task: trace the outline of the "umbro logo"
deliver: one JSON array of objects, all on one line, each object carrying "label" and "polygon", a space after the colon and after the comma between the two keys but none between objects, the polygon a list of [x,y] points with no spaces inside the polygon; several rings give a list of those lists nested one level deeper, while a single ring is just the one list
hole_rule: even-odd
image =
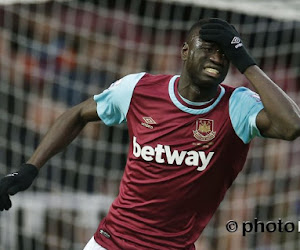
[{"label": "umbro logo", "polygon": [[153,126],[151,125],[157,124],[153,118],[151,117],[143,117],[143,120],[146,122],[141,122],[141,126],[142,125],[145,127],[150,128],[148,129],[153,129]]},{"label": "umbro logo", "polygon": [[144,121],[148,124],[156,124],[155,120],[151,117],[143,117]]},{"label": "umbro logo", "polygon": [[241,42],[240,38],[236,36],[232,39],[231,44],[237,44]]},{"label": "umbro logo", "polygon": [[236,36],[232,39],[231,44],[236,44],[235,47],[236,49],[242,46],[243,46],[241,39],[238,37]]}]

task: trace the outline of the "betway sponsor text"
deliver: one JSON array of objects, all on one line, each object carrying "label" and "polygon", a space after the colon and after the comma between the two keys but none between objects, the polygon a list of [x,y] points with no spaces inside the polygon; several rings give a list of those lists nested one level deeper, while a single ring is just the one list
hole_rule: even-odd
[{"label": "betway sponsor text", "polygon": [[133,155],[138,158],[140,157],[146,161],[154,161],[158,163],[162,164],[166,163],[170,165],[180,165],[184,164],[188,166],[196,166],[198,171],[202,171],[206,169],[210,162],[215,152],[210,152],[207,154],[203,151],[197,151],[193,150],[189,151],[183,151],[173,150],[172,152],[170,146],[167,145],[157,144],[155,148],[148,145],[142,146],[137,142],[137,138],[133,135]]}]

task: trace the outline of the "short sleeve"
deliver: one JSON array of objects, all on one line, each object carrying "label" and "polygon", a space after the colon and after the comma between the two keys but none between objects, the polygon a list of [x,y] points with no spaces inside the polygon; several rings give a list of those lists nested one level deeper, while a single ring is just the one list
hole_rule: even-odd
[{"label": "short sleeve", "polygon": [[262,137],[256,125],[256,118],[259,112],[264,108],[262,103],[258,94],[245,87],[240,87],[235,89],[230,98],[229,103],[229,111],[231,122],[236,133],[239,138],[246,144],[248,143],[256,136]]},{"label": "short sleeve", "polygon": [[94,99],[97,105],[97,113],[99,117],[105,124],[109,126],[119,124],[126,122],[126,117],[135,86],[144,75],[146,73],[142,72],[143,73],[132,74],[128,75],[113,83],[109,88],[105,90],[101,93],[97,95],[94,95]]}]

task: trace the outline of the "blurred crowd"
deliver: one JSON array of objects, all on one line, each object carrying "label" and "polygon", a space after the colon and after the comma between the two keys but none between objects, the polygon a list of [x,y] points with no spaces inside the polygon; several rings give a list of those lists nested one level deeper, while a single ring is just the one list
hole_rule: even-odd
[{"label": "blurred crowd", "polygon": [[[0,8],[0,13],[3,18],[0,22],[0,72],[1,82],[14,86],[16,90],[25,91],[30,97],[24,104],[25,120],[35,129],[44,133],[54,120],[67,106],[72,106],[102,91],[112,83],[126,74],[147,71],[154,73],[178,73],[180,69],[180,43],[182,39],[169,35],[167,31],[155,30],[152,26],[143,28],[134,15],[119,10],[106,8],[92,9],[82,9],[67,5],[51,2],[40,5],[17,5],[12,7]],[[94,132],[87,132],[88,135],[95,136]],[[12,112],[20,112],[19,109]],[[16,98],[13,94],[12,98]]]},{"label": "blurred crowd", "polygon": [[[187,27],[179,27],[167,25],[156,26],[155,22],[150,19],[142,19],[137,15],[118,9],[103,8],[99,6],[87,5],[84,9],[74,4],[60,4],[52,1],[45,4],[35,5],[16,5],[12,7],[0,8],[0,13],[3,18],[0,22],[0,73],[1,81],[12,84],[37,98],[36,102],[30,102],[27,113],[29,117],[39,128],[44,121],[48,124],[63,106],[72,106],[99,92],[116,80],[127,74],[145,71],[155,74],[160,73],[176,74],[180,72],[181,65],[180,50]],[[268,51],[258,57],[260,64],[281,87],[292,92],[298,91],[298,86],[299,73],[289,69],[290,57],[288,53],[284,62],[272,56],[268,58]],[[248,84],[233,68],[227,78],[226,83],[236,86]],[[38,98],[42,98],[41,105],[37,107]],[[43,119],[43,115],[50,119]]]}]

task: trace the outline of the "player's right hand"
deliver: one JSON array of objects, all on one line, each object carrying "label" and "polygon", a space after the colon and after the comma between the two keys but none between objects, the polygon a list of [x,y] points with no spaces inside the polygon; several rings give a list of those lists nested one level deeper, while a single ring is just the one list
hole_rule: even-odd
[{"label": "player's right hand", "polygon": [[15,194],[20,191],[23,191],[30,187],[30,186],[36,177],[38,173],[38,170],[34,165],[30,164],[22,164],[20,169],[16,172],[7,175],[1,179],[0,180],[0,211],[7,210],[12,206],[12,204],[9,196]]}]

